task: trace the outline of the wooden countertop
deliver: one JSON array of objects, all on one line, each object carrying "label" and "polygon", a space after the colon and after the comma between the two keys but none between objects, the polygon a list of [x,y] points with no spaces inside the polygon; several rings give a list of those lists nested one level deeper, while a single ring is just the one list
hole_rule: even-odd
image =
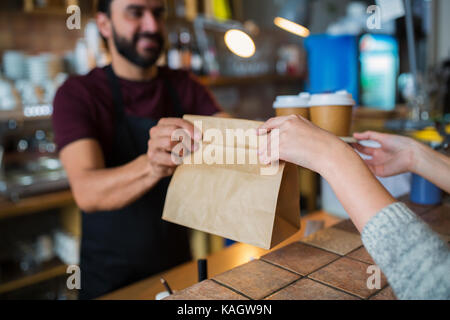
[{"label": "wooden countertop", "polygon": [[[106,295],[100,298],[100,300],[154,300],[157,293],[161,292],[165,290],[160,281],[160,277],[164,277],[175,292],[191,286],[198,282],[197,265],[195,260],[167,271]],[[253,258],[257,258],[269,252],[269,250],[265,250],[257,247],[241,243],[237,243],[214,254],[207,257],[208,263],[208,278],[210,278],[248,262]],[[301,220],[302,226],[299,232],[274,248],[270,251],[276,250],[302,238],[304,235],[307,221],[323,221],[326,228],[342,220],[321,211],[304,216]]]}]

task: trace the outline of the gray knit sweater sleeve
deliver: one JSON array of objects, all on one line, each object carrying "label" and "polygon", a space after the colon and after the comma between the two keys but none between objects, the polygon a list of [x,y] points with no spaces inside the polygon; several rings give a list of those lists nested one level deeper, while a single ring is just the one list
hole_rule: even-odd
[{"label": "gray knit sweater sleeve", "polygon": [[370,255],[385,275],[397,298],[402,299],[450,299],[450,250],[447,244],[403,203],[394,203],[381,211],[368,222],[362,231],[362,241]]}]

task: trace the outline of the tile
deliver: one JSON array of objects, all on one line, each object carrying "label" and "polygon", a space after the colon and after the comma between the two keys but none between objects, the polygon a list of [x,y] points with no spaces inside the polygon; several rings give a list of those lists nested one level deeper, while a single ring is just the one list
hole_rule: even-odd
[{"label": "tile", "polygon": [[247,298],[219,284],[218,284],[211,280],[206,280],[183,290],[175,293],[172,295],[163,300],[249,300]]},{"label": "tile", "polygon": [[[369,289],[367,286],[367,281],[372,274],[367,272],[367,268],[371,265],[348,258],[343,257],[308,276],[310,278],[353,294],[364,299],[366,299],[378,291],[378,289]],[[380,288],[383,288],[387,283],[385,276],[381,273]]]},{"label": "tile", "polygon": [[306,275],[335,260],[340,257],[338,255],[298,242],[296,242],[270,253],[260,258],[261,259],[277,265],[287,269],[290,271],[298,273],[302,275]]},{"label": "tile", "polygon": [[391,287],[390,286],[383,289],[368,300],[397,300],[397,299]]},{"label": "tile", "polygon": [[334,228],[350,232],[358,234],[360,234],[358,230],[351,220],[350,219],[346,219],[346,220],[340,222],[332,226]]},{"label": "tile", "polygon": [[450,235],[450,205],[443,205],[429,212],[420,217],[433,229],[433,230],[440,234],[445,235]]},{"label": "tile", "polygon": [[327,286],[320,283],[307,278],[303,278],[267,298],[267,300],[357,300],[358,298],[343,292]]},{"label": "tile", "polygon": [[288,271],[272,265],[266,262],[259,260],[254,260],[248,263],[221,274],[213,278],[214,280],[235,290],[253,299],[257,300],[262,299],[285,286],[300,278],[300,276]]},{"label": "tile", "polygon": [[367,263],[371,265],[375,265],[375,263],[370,255],[367,251],[364,246],[360,248],[348,254],[347,253],[347,257],[361,261]]},{"label": "tile", "polygon": [[359,234],[352,233],[331,227],[317,232],[310,236],[302,240],[302,242],[330,251],[337,254],[344,255],[356,249],[362,245],[361,239]]}]

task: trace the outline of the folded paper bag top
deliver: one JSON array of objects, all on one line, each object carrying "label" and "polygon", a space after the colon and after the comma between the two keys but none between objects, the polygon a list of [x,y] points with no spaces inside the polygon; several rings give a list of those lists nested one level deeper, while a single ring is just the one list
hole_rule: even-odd
[{"label": "folded paper bag top", "polygon": [[[256,136],[256,129],[263,123],[252,121],[187,115],[183,118],[193,123],[202,132],[204,141],[192,157],[212,152],[211,146],[216,152],[222,148],[224,154],[233,151],[235,155],[241,152],[246,156],[246,164],[231,163],[222,164],[190,161],[179,166],[173,176],[167,194],[162,218],[167,221],[237,241],[246,243],[266,249],[270,249],[300,230],[300,206],[297,169],[295,165],[281,162],[274,173],[270,175],[262,175],[260,169],[265,166],[249,162],[250,155],[255,153],[258,145],[254,143]],[[225,139],[227,130],[242,130],[249,134],[245,140],[234,139],[234,144]],[[222,155],[225,163],[226,155]]]}]

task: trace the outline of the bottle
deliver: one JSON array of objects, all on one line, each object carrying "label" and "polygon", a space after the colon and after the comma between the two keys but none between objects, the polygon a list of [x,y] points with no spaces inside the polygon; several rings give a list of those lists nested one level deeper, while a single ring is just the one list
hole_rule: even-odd
[{"label": "bottle", "polygon": [[193,73],[199,76],[204,75],[203,60],[202,56],[199,49],[197,45],[194,45],[193,47],[191,61],[191,68]]},{"label": "bottle", "polygon": [[211,45],[206,53],[205,60],[205,65],[207,69],[207,74],[212,77],[216,77],[220,76],[220,67],[217,58],[217,52],[215,47]]},{"label": "bottle", "polygon": [[187,70],[191,70],[192,57],[191,40],[191,35],[188,29],[184,28],[182,28],[180,33],[181,53],[181,61],[182,69]]},{"label": "bottle", "polygon": [[174,1],[175,13],[176,17],[181,18],[185,18],[186,14],[186,7],[185,0],[176,0]]},{"label": "bottle", "polygon": [[181,69],[182,65],[180,48],[180,44],[178,40],[178,33],[174,31],[169,33],[169,39],[170,47],[168,51],[167,58],[167,63],[169,68],[175,70]]}]

